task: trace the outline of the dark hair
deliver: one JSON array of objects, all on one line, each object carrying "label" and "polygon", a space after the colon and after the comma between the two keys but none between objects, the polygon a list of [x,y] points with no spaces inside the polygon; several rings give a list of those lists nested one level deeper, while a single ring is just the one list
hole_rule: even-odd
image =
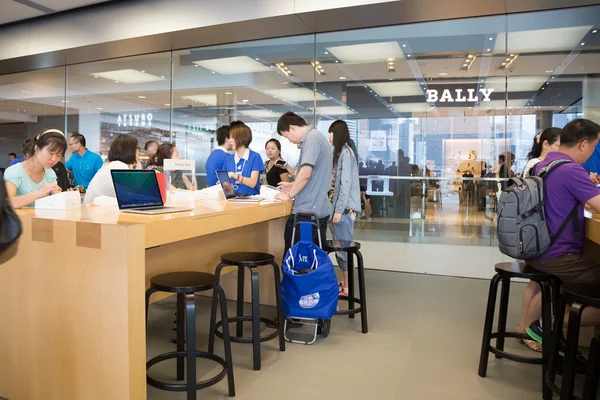
[{"label": "dark hair", "polygon": [[82,145],[84,147],[86,147],[86,140],[84,136],[78,133],[74,133],[71,135],[71,139],[72,138]]},{"label": "dark hair", "polygon": [[543,150],[543,144],[546,140],[550,146],[558,141],[559,141],[561,135],[562,129],[554,127],[545,129],[540,135],[536,146],[532,149],[532,153],[529,154],[534,156],[530,158],[539,158]]},{"label": "dark hair", "polygon": [[600,126],[589,119],[574,119],[563,128],[560,136],[561,146],[571,148],[585,140],[592,142],[596,141],[600,132]]},{"label": "dark hair", "polygon": [[160,143],[154,140],[151,140],[147,142],[146,143],[144,147],[144,150],[147,151],[151,144],[156,143],[158,146],[159,144]]},{"label": "dark hair", "polygon": [[328,131],[333,133],[333,144],[334,148],[333,153],[333,166],[336,167],[341,153],[345,145],[348,145],[352,150],[356,159],[358,165],[358,154],[357,150],[353,141],[350,137],[349,130],[347,125],[345,121],[339,120],[335,120],[331,125]]},{"label": "dark hair", "polygon": [[265,143],[265,148],[270,143],[274,143],[280,152],[281,152],[281,144],[278,139],[273,138],[269,140]]},{"label": "dark hair", "polygon": [[229,128],[232,128],[236,126],[243,126],[241,125],[245,126],[245,123],[242,121],[238,120],[236,121],[232,121],[229,126],[231,127]]},{"label": "dark hair", "polygon": [[12,152],[8,154],[9,157],[12,156],[15,158],[17,158],[17,154],[13,152]]},{"label": "dark hair", "polygon": [[505,163],[506,159],[505,155],[500,155],[498,158],[504,163]]},{"label": "dark hair", "polygon": [[248,147],[252,141],[252,132],[250,128],[244,124],[238,125],[233,126],[230,130],[230,137],[234,139],[237,147],[242,146]]},{"label": "dark hair", "polygon": [[33,139],[32,148],[30,156],[35,155],[35,148],[41,150],[47,147],[50,152],[55,152],[60,151],[63,155],[67,148],[67,142],[63,133],[57,129],[52,128],[43,130]]},{"label": "dark hair", "polygon": [[173,151],[176,146],[170,143],[164,143],[159,145],[156,152],[152,157],[147,166],[157,166],[161,167],[164,166],[164,159],[171,159]]},{"label": "dark hair", "polygon": [[22,152],[24,157],[26,158],[32,156],[34,152],[34,147],[35,143],[33,138],[31,138],[25,140],[22,145]]},{"label": "dark hair", "polygon": [[277,126],[277,131],[280,136],[284,132],[289,131],[291,125],[302,127],[307,125],[306,121],[302,117],[290,111],[284,114],[279,118]]},{"label": "dark hair", "polygon": [[230,126],[226,125],[224,125],[219,128],[218,128],[216,132],[217,142],[219,146],[222,146],[229,137],[230,139]]},{"label": "dark hair", "polygon": [[117,137],[112,143],[109,150],[108,157],[108,161],[120,161],[126,164],[131,165],[136,164],[137,160],[138,140],[133,136],[122,134]]}]

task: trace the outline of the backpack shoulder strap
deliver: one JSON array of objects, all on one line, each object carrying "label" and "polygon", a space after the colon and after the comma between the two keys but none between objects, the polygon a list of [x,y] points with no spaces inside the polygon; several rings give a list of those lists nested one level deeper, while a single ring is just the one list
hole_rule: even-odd
[{"label": "backpack shoulder strap", "polygon": [[552,162],[546,166],[541,169],[537,175],[538,176],[543,179],[548,176],[550,172],[551,172],[559,166],[565,164],[571,163],[571,160],[561,159],[560,160],[556,160]]}]

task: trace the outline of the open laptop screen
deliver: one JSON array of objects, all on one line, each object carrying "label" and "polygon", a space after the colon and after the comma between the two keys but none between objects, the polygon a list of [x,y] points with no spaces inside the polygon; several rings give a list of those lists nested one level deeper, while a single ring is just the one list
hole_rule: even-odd
[{"label": "open laptop screen", "polygon": [[162,199],[155,171],[149,170],[111,170],[112,177],[118,204],[120,209],[151,207],[159,207],[164,205]]},{"label": "open laptop screen", "polygon": [[228,175],[228,171],[216,171],[216,174],[226,198],[227,199],[233,198],[236,197],[236,194],[232,183]]}]

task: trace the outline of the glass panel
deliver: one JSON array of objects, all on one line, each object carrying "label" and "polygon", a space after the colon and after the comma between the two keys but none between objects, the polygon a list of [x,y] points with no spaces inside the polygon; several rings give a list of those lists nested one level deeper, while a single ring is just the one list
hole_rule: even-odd
[{"label": "glass panel", "polygon": [[312,61],[314,52],[314,35],[265,40],[203,48],[174,52],[173,109],[173,134],[181,153],[196,160],[196,169],[200,188],[207,186],[205,164],[208,156],[218,145],[214,133],[217,128],[236,120],[242,120],[252,129],[253,138],[250,148],[259,153],[266,162],[265,142],[273,137],[280,139],[282,147],[281,156],[295,167],[298,157],[299,149],[275,133],[277,120],[285,111],[292,111],[311,119],[314,98]]},{"label": "glass panel", "polygon": [[[120,134],[134,135],[138,140],[138,144],[142,149],[147,141],[154,140],[159,142],[170,141],[170,98],[171,52],[67,66],[68,134],[79,133],[86,137],[87,148],[94,152],[98,152],[105,161],[112,141]],[[142,159],[145,163],[147,159],[142,151]]]},{"label": "glass panel", "polygon": [[354,236],[359,240],[490,245],[495,235],[494,219],[495,201],[499,187],[496,175],[498,156],[507,150],[505,72],[496,68],[496,61],[506,57],[506,16],[439,22],[323,34],[317,36],[317,88],[316,111],[320,130],[327,134],[330,124],[338,118],[347,121],[359,151],[361,186],[372,207],[372,219],[361,219]]},{"label": "glass panel", "polygon": [[1,146],[4,151],[0,159],[0,169],[8,167],[9,161],[7,157],[8,153],[15,153],[19,157],[23,156],[22,151],[22,145],[25,140],[32,137],[45,128],[56,128],[64,130],[65,124],[65,69],[62,67],[0,76],[0,136]]}]

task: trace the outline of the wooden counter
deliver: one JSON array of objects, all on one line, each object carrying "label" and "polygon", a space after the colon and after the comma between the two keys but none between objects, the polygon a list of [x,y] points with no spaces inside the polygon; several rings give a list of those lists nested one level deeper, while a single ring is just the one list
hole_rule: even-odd
[{"label": "wooden counter", "polygon": [[[64,211],[18,210],[23,224],[23,234],[17,244],[0,259],[0,396],[12,400],[93,400],[146,399],[146,351],[144,293],[151,277],[162,272],[188,270],[213,272],[222,254],[235,251],[259,251],[274,254],[278,262],[282,259],[284,223],[292,208],[291,202],[262,202],[258,204],[236,204],[214,200],[197,202],[194,211],[150,216],[122,213],[113,207],[93,207]],[[222,278],[228,299],[235,298],[234,284],[236,271]],[[266,291],[260,295],[262,303],[272,303],[272,291]],[[264,279],[273,281],[272,273],[266,272]],[[271,288],[268,282],[260,288]]]}]

